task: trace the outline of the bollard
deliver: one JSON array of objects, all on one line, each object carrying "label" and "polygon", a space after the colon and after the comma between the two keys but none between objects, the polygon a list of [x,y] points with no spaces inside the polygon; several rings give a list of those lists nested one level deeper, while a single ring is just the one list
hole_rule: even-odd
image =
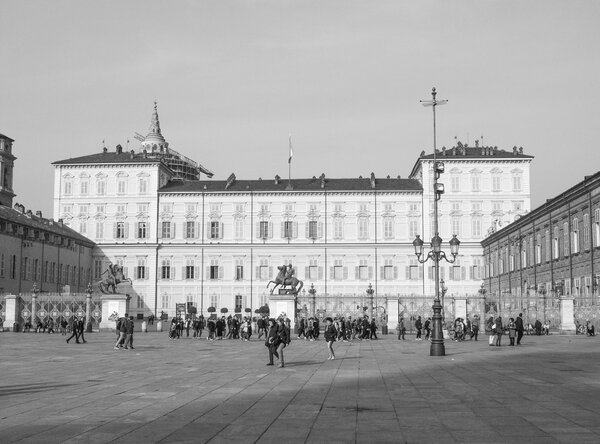
[{"label": "bollard", "polygon": [[141,325],[141,331],[145,333],[147,333],[148,332],[147,327],[147,322],[145,321],[143,321]]},{"label": "bollard", "polygon": [[156,331],[158,332],[162,332],[162,320],[159,320],[156,325]]}]

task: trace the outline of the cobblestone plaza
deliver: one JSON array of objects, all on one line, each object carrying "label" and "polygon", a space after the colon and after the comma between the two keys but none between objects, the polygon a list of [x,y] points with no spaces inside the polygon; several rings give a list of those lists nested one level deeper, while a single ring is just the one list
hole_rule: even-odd
[{"label": "cobblestone plaza", "polygon": [[392,334],[373,341],[335,343],[336,360],[328,362],[325,343],[294,340],[286,352],[286,368],[266,367],[267,351],[262,341],[195,341],[191,337],[171,342],[165,333],[135,333],[135,350],[113,350],[114,335],[109,333],[89,333],[86,344],[66,344],[62,334],[0,333],[0,441],[4,443],[23,442],[133,442],[359,442],[430,443],[445,442],[509,443],[600,442],[600,384],[597,377],[600,366],[597,339],[583,336],[525,336],[521,347],[488,347],[486,335],[477,342],[446,343],[447,357],[431,358],[427,341],[398,341]]}]

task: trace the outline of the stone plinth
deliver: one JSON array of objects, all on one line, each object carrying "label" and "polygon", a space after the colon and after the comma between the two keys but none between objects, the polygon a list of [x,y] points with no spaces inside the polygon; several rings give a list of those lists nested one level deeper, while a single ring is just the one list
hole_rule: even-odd
[{"label": "stone plinth", "polygon": [[559,330],[561,334],[576,334],[576,326],[574,320],[574,301],[573,297],[567,295],[560,297],[560,323]]},{"label": "stone plinth", "polygon": [[281,313],[285,313],[287,318],[289,318],[291,327],[293,328],[295,324],[296,310],[296,294],[285,294],[283,295],[279,294],[277,295],[270,295],[268,301],[270,312],[270,317],[277,318]]},{"label": "stone plinth", "polygon": [[[129,312],[129,304],[130,296],[123,294],[109,294],[101,296],[102,306],[102,315],[99,327],[99,331],[116,331],[116,320]],[[117,316],[112,316],[117,312]],[[115,319],[108,319],[112,317]]]},{"label": "stone plinth", "polygon": [[4,331],[14,331],[14,324],[18,323],[19,315],[18,311],[19,301],[19,296],[10,294],[4,297],[5,301],[5,315],[3,321],[3,327]]}]

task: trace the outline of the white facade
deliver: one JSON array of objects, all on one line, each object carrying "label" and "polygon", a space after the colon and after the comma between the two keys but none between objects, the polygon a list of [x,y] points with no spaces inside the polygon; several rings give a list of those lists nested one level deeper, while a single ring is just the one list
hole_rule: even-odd
[{"label": "white facade", "polygon": [[[122,264],[133,282],[131,311],[149,314],[163,311],[173,315],[176,303],[193,302],[206,316],[208,307],[255,310],[268,300],[267,282],[276,276],[278,266],[292,263],[306,290],[314,283],[318,295],[363,294],[371,282],[377,297],[393,299],[398,294],[433,294],[432,263],[418,265],[412,243],[418,233],[427,243],[432,236],[432,159],[423,154],[417,161],[409,179],[327,179],[323,177],[293,181],[294,190],[286,190],[286,184],[276,180],[237,181],[233,175],[228,181],[167,181],[173,176],[162,162],[140,160],[132,154],[120,164],[117,157],[103,164],[101,155],[56,163],[54,215],[96,242],[94,275],[97,279],[109,261]],[[446,244],[454,233],[462,242],[457,264],[440,264],[449,295],[476,295],[483,278],[483,252],[480,243],[494,222],[505,224],[530,209],[529,170],[531,156],[477,147],[483,154],[466,147],[463,155],[437,154],[447,169],[440,180],[447,190],[440,201],[440,234]]]}]

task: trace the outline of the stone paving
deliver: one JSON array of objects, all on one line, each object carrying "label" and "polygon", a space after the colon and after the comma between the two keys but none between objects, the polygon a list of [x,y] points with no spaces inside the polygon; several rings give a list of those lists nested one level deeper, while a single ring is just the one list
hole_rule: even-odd
[{"label": "stone paving", "polygon": [[286,368],[266,367],[267,351],[261,341],[242,342],[235,339],[211,342],[186,338],[171,342],[165,333],[135,333],[135,350],[113,350],[115,335],[108,333],[87,334],[88,344],[67,344],[60,334],[0,333],[0,443],[102,443],[115,441],[132,443],[273,442],[451,443],[456,442],[495,443],[600,443],[600,341],[582,336],[525,336],[520,347],[489,347],[485,335],[478,342],[446,343],[447,357],[429,357],[429,343],[412,338],[400,343],[392,334],[378,340],[335,344],[336,359],[329,362],[324,341],[310,342],[296,339],[286,351]]}]

